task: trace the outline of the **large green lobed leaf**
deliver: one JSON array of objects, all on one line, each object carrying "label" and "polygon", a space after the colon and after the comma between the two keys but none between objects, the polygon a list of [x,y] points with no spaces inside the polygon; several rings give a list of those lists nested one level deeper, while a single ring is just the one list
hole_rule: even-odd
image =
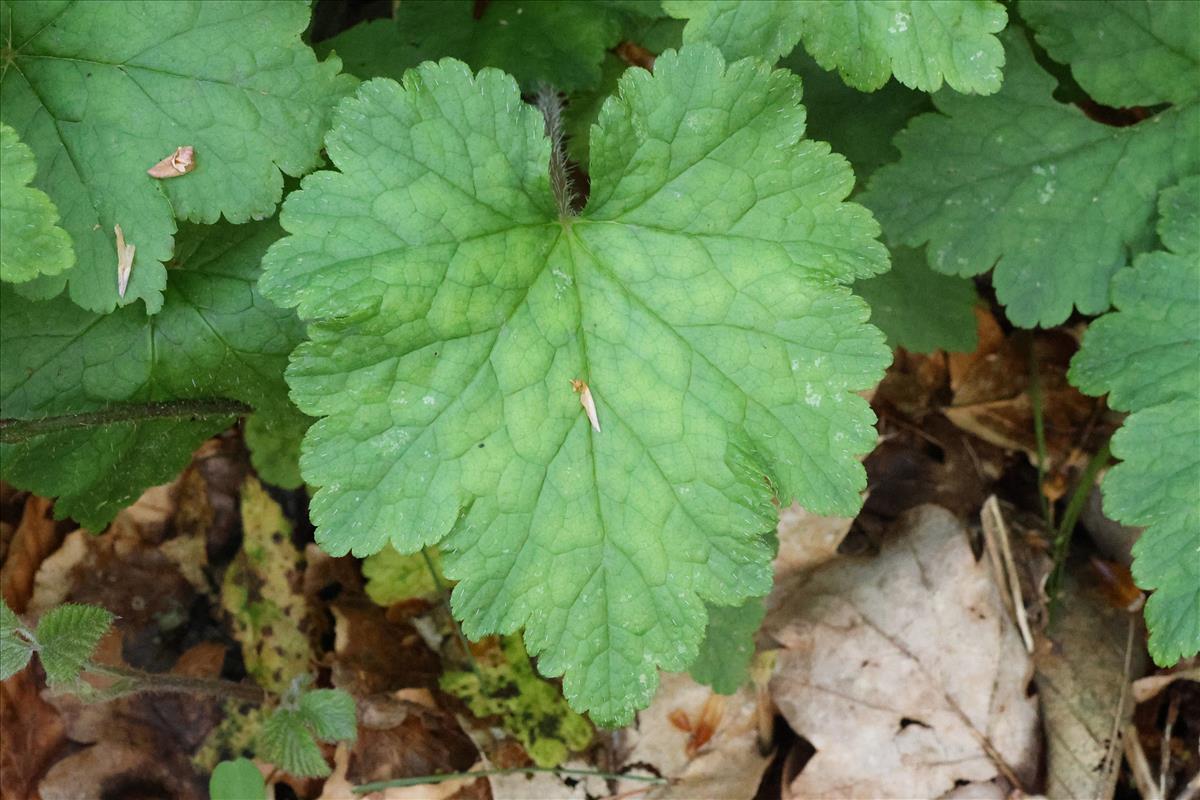
[{"label": "large green lobed leaf", "polygon": [[1177,103],[1195,99],[1200,89],[1200,4],[1189,0],[1161,2],[1109,2],[1101,0],[1021,0],[1019,13],[1035,30],[1037,41],[1057,60],[1071,65],[1073,76],[1094,100],[1113,106],[1155,105],[1166,102]]},{"label": "large green lobed leaf", "polygon": [[491,0],[484,5],[468,0],[405,0],[395,9],[395,19],[363,23],[317,45],[318,51],[346,54],[348,70],[362,78],[381,76],[400,78],[405,70],[427,60],[453,56],[478,69],[490,65],[512,74],[527,90],[536,90],[540,83],[547,83],[564,92],[594,86],[601,80],[601,64],[608,49],[619,43],[623,14],[606,2],[569,0]]},{"label": "large green lobed leaf", "polygon": [[1008,18],[1003,4],[989,0],[723,0],[664,0],[663,7],[668,14],[690,20],[684,32],[684,43],[707,41],[716,44],[729,60],[749,56],[775,61],[786,54],[802,39],[807,52],[826,70],[837,70],[848,85],[863,91],[874,91],[884,86],[892,76],[906,86],[932,93],[945,83],[957,91],[984,94],[994,93],[1001,86],[1004,51],[995,34],[1004,29]]},{"label": "large green lobed leaf", "polygon": [[1060,324],[1074,309],[1093,315],[1109,308],[1108,280],[1127,262],[1128,251],[1146,248],[1153,243],[1155,206],[1159,190],[1200,169],[1200,103],[1171,108],[1135,125],[1119,129],[1091,121],[1080,109],[1054,101],[1055,80],[1037,65],[1027,43],[1017,35],[1004,36],[1009,58],[1004,89],[990,97],[966,97],[944,92],[933,97],[939,113],[919,116],[895,140],[903,155],[899,162],[876,171],[862,200],[878,214],[890,241],[916,247],[927,242],[930,265],[941,273],[969,276],[992,270],[997,295],[1012,322],[1027,327]]},{"label": "large green lobed leaf", "polygon": [[1102,485],[1106,513],[1123,523],[1147,528],[1134,547],[1133,573],[1139,587],[1155,590],[1146,605],[1150,652],[1158,664],[1167,665],[1200,652],[1200,250],[1196,233],[1200,228],[1200,176],[1194,176],[1161,193],[1159,235],[1168,252],[1145,253],[1115,276],[1111,290],[1116,310],[1091,323],[1068,374],[1074,384],[1089,394],[1108,394],[1112,407],[1133,412],[1112,440],[1112,451],[1123,462],[1111,470]]},{"label": "large green lobed leaf", "polygon": [[[136,306],[105,315],[88,312],[61,297],[43,302],[24,301],[0,286],[0,350],[0,417],[23,419],[102,411],[117,404],[222,398],[246,402],[270,420],[291,414],[283,378],[287,355],[302,335],[296,315],[273,306],[256,291],[260,259],[281,231],[275,221],[238,226],[224,225],[185,228],[179,235],[179,251],[161,313],[149,316]],[[172,478],[203,439],[229,426],[234,417],[229,411],[201,413],[186,407],[182,413],[45,434],[23,443],[0,445],[4,479],[45,496],[59,496],[55,514],[72,517],[90,529],[100,530],[145,488]]]},{"label": "large green lobed leaf", "polygon": [[[320,487],[310,506],[320,544],[333,554],[369,555],[389,542],[404,553],[442,540],[447,576],[458,581],[452,603],[469,637],[524,628],[526,645],[546,675],[563,675],[567,699],[605,725],[624,723],[653,696],[659,667],[680,671],[694,659],[706,622],[705,601],[730,606],[769,590],[774,495],[824,513],[852,513],[865,478],[856,457],[874,445],[873,414],[854,390],[873,384],[889,360],[880,333],[866,324],[867,308],[843,284],[886,269],[886,256],[866,209],[842,202],[854,184],[850,168],[825,145],[806,140],[798,79],[748,59],[726,67],[715,48],[700,46],[660,55],[654,73],[628,70],[591,131],[591,197],[582,216],[559,216],[547,173],[552,150],[537,111],[521,102],[516,82],[493,69],[474,75],[459,61],[428,62],[396,82],[372,80],[338,109],[326,149],[339,172],[317,172],[285,204],[281,222],[292,235],[274,245],[264,261],[263,291],[309,321],[309,341],[296,350],[287,378],[301,410],[321,418],[308,432],[301,464],[307,482]],[[593,431],[573,382],[587,381],[601,427]]]},{"label": "large green lobed leaf", "polygon": [[[56,204],[76,249],[77,266],[62,276],[41,278],[21,288],[28,297],[50,298],[69,281],[71,299],[88,310],[104,313],[142,298],[151,314],[161,308],[177,218],[210,224],[222,217],[236,223],[271,216],[282,194],[282,173],[298,176],[316,167],[332,104],[354,84],[351,78],[339,75],[336,58],[320,64],[299,38],[309,22],[308,4],[300,0],[245,2],[203,2],[199,0],[144,0],[140,2],[70,2],[66,0],[0,1],[0,115],[34,151],[39,167],[33,185],[47,193]],[[196,168],[189,174],[158,182],[145,171],[185,144],[194,147]],[[118,297],[114,228],[118,224],[137,251],[126,295]]]},{"label": "large green lobed leaf", "polygon": [[70,237],[58,224],[58,211],[45,193],[28,185],[36,173],[36,164],[32,151],[18,138],[15,129],[0,123],[0,280],[15,283],[31,280],[43,274],[57,274],[71,267],[75,261]]}]

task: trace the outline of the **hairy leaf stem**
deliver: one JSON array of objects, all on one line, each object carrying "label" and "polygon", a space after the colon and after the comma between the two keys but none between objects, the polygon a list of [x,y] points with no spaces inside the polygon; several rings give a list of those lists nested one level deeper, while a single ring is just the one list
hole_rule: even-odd
[{"label": "hairy leaf stem", "polygon": [[528,767],[490,769],[413,777],[373,782],[353,787],[352,791],[356,794],[365,794],[390,788],[409,787],[443,782],[453,780],[526,773],[543,773],[573,776],[588,776],[614,780],[625,780],[655,784],[668,784],[670,779],[657,776],[624,774],[582,769]]},{"label": "hairy leaf stem", "polygon": [[100,664],[90,662],[83,667],[85,672],[126,680],[125,690],[120,694],[145,693],[179,693],[212,696],[263,705],[271,695],[259,686],[218,679],[199,678],[141,671],[136,669]]},{"label": "hairy leaf stem", "polygon": [[574,207],[577,197],[569,173],[563,139],[562,100],[558,92],[553,87],[542,85],[536,96],[536,102],[543,115],[545,122],[545,133],[551,144],[549,176],[560,219],[568,219],[576,216]]},{"label": "hairy leaf stem", "polygon": [[179,400],[115,405],[100,411],[74,413],[28,420],[14,419],[0,419],[0,444],[19,444],[41,435],[122,423],[131,423],[158,420],[184,420],[202,417],[236,417],[250,413],[254,409],[239,401],[222,398]]}]

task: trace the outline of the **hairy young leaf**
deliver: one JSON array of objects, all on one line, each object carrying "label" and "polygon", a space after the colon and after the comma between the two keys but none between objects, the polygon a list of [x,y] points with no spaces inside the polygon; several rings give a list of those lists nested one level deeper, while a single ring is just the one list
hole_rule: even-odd
[{"label": "hairy young leaf", "polygon": [[357,735],[356,713],[354,700],[346,691],[338,689],[319,689],[306,692],[300,697],[299,710],[304,720],[318,740],[330,742],[343,741],[353,742]]},{"label": "hairy young leaf", "polygon": [[38,655],[50,685],[73,683],[91,657],[99,641],[108,631],[114,619],[112,613],[101,607],[82,604],[63,604],[45,613],[39,621],[34,634],[39,646]]},{"label": "hairy young leaf", "polygon": [[1019,13],[1034,29],[1037,40],[1055,60],[1069,64],[1076,81],[1096,101],[1117,107],[1180,103],[1196,99],[1200,92],[1200,4],[1189,2],[1139,3],[1087,0],[1021,0]]},{"label": "hairy young leaf", "polygon": [[289,774],[304,777],[324,777],[331,773],[330,767],[323,756],[303,713],[297,710],[279,709],[267,719],[259,736],[258,747],[261,756]]},{"label": "hairy young leaf", "polygon": [[1109,306],[1108,281],[1126,260],[1129,248],[1144,248],[1152,242],[1155,203],[1159,190],[1200,169],[1200,104],[1175,107],[1131,127],[1114,128],[1089,120],[1080,110],[1053,100],[1054,80],[1036,64],[1028,46],[1019,36],[1005,36],[1009,60],[1004,88],[993,97],[979,98],[940,93],[933,99],[940,113],[918,117],[895,139],[903,159],[876,172],[863,201],[879,215],[890,240],[914,247],[929,241],[928,258],[938,272],[968,276],[994,268],[994,284],[1011,320],[1021,326],[1054,325],[1066,319],[1073,307],[1092,315]]},{"label": "hairy young leaf", "polygon": [[[539,113],[521,102],[516,81],[492,69],[475,76],[460,62],[426,63],[397,83],[373,80],[339,108],[326,146],[337,171],[311,175],[285,205],[282,222],[292,235],[275,244],[265,260],[264,291],[308,320],[310,341],[298,348],[288,373],[294,399],[305,412],[322,418],[308,432],[301,464],[307,482],[320,487],[310,506],[320,544],[333,554],[369,555],[390,542],[405,553],[443,539],[447,576],[459,580],[452,601],[469,637],[524,628],[526,645],[546,675],[563,675],[567,699],[604,723],[624,723],[655,691],[658,667],[682,670],[693,660],[706,623],[704,603],[735,604],[769,589],[773,494],[827,514],[857,509],[864,475],[855,456],[874,445],[873,416],[853,390],[875,382],[889,358],[878,331],[865,324],[867,307],[840,284],[886,269],[886,256],[866,209],[842,202],[854,182],[847,165],[824,145],[806,140],[797,79],[748,60],[726,67],[715,48],[700,46],[660,55],[654,71],[628,70],[592,132],[590,200],[582,216],[559,215],[547,172],[551,151]],[[582,403],[584,387],[598,416],[595,430]]]},{"label": "hairy young leaf", "polygon": [[866,92],[882,88],[892,76],[906,86],[931,92],[941,88],[943,81],[956,91],[989,94],[1000,88],[1004,51],[995,34],[1004,29],[1008,18],[1004,6],[992,0],[761,0],[664,0],[663,7],[668,14],[690,20],[684,34],[684,42],[709,41],[717,44],[728,59],[755,56],[777,61],[803,39],[805,48],[825,70],[837,70],[848,85]]},{"label": "hairy young leaf", "polygon": [[[299,38],[308,21],[308,4],[299,0],[221,3],[181,0],[120,3],[27,0],[0,3],[0,109],[4,122],[15,128],[37,157],[39,171],[33,183],[52,197],[74,242],[78,264],[66,274],[24,285],[21,291],[31,297],[51,298],[70,283],[70,297],[82,307],[100,314],[142,298],[151,314],[161,308],[177,218],[213,223],[221,216],[234,223],[271,216],[282,194],[282,172],[298,176],[316,167],[332,104],[353,85],[349,76],[339,76],[336,58],[320,64]],[[146,170],[184,144],[195,148],[196,168],[189,174],[163,182],[148,176]],[[125,298],[118,297],[114,224],[138,250]]]},{"label": "hairy young leaf", "polygon": [[18,634],[22,622],[6,603],[0,600],[0,680],[5,680],[23,669],[29,662],[33,652],[32,644]]},{"label": "hairy young leaf", "polygon": [[755,637],[765,615],[765,606],[761,598],[753,598],[738,606],[728,607],[712,606],[708,607],[708,626],[698,656],[688,670],[697,682],[709,685],[719,694],[733,694],[748,680],[750,664],[755,654]]},{"label": "hairy young leaf", "polygon": [[[137,306],[106,315],[90,313],[62,298],[41,302],[22,301],[0,285],[0,350],[0,417],[23,419],[101,411],[119,404],[188,399],[229,398],[247,403],[269,417],[287,412],[288,402],[282,375],[288,353],[302,335],[294,313],[276,308],[258,294],[255,284],[262,256],[280,232],[276,222],[184,228],[179,235],[179,251],[161,313],[149,317]],[[188,406],[167,417],[143,416],[137,420],[49,433],[19,444],[0,444],[5,479],[46,496],[59,496],[55,514],[72,517],[92,530],[100,530],[146,487],[173,478],[202,439],[228,426],[235,416],[228,411],[201,411]]]},{"label": "hairy young leaf", "polygon": [[1145,611],[1150,634],[1149,649],[1157,664],[1169,665],[1200,651],[1200,294],[1200,253],[1196,232],[1200,227],[1200,177],[1192,177],[1161,194],[1159,236],[1170,251],[1145,254],[1115,276],[1112,286],[1114,311],[1091,323],[1068,374],[1072,382],[1088,394],[1108,394],[1112,407],[1133,412],[1112,440],[1113,453],[1124,462],[1110,470],[1102,486],[1106,513],[1123,523],[1147,527],[1134,548],[1133,574],[1139,586],[1153,591]]},{"label": "hairy young leaf", "polygon": [[448,57],[459,59],[478,69],[489,66],[499,68],[516,77],[524,88],[535,91],[539,83],[547,83],[564,92],[594,86],[601,80],[600,65],[608,49],[619,42],[621,15],[605,3],[570,0],[493,0],[482,6],[471,0],[406,0],[397,7],[394,21],[375,21],[356,26],[318,45],[319,52],[352,53],[348,69],[360,77],[402,77],[404,71],[424,61]]},{"label": "hairy young leaf", "polygon": [[61,273],[74,265],[74,253],[69,235],[58,226],[59,216],[54,204],[45,193],[28,185],[36,173],[36,164],[32,151],[19,138],[15,130],[6,124],[0,124],[0,281],[17,283],[31,280],[43,274],[49,275]]},{"label": "hairy young leaf", "polygon": [[266,800],[267,795],[264,777],[252,761],[245,758],[238,758],[231,761],[223,761],[216,766],[210,778],[209,789],[211,800]]}]

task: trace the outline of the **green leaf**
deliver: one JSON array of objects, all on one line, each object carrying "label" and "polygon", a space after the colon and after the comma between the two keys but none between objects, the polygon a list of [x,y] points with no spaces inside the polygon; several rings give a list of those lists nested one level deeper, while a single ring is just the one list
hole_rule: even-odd
[{"label": "green leaf", "polygon": [[319,689],[306,692],[300,697],[299,710],[305,722],[318,740],[331,742],[342,741],[355,741],[357,734],[357,725],[354,699],[345,691],[338,689]]},{"label": "green leaf", "polygon": [[365,591],[374,603],[385,606],[415,598],[429,598],[438,595],[439,588],[430,569],[430,564],[440,574],[442,570],[440,556],[436,548],[430,548],[423,552],[403,554],[388,544],[380,551],[366,558],[362,564],[362,572],[367,581]]},{"label": "green leaf", "polygon": [[527,90],[545,82],[564,92],[597,85],[601,77],[600,65],[608,49],[619,43],[621,15],[604,3],[572,0],[492,0],[483,7],[471,0],[406,0],[398,5],[394,22],[381,21],[362,24],[318,45],[319,51],[353,54],[346,67],[362,78],[381,76],[400,79],[404,71],[424,61],[453,56],[476,68],[495,67],[514,75]]},{"label": "green leaf", "polygon": [[50,686],[73,683],[90,659],[98,643],[111,627],[114,617],[109,611],[97,606],[78,604],[64,604],[44,613],[35,630],[35,637],[39,647],[39,658],[46,673]]},{"label": "green leaf", "polygon": [[728,607],[710,606],[708,624],[698,656],[688,670],[696,681],[711,686],[718,694],[734,694],[749,678],[749,667],[755,653],[755,637],[765,615],[765,606],[761,598],[753,598],[738,606]]},{"label": "green leaf", "polygon": [[74,253],[69,235],[58,226],[59,214],[53,203],[45,193],[28,185],[36,173],[36,164],[32,151],[19,138],[15,130],[8,125],[0,124],[0,281],[23,282],[44,274],[51,275],[63,272],[74,264]]},{"label": "green leaf", "polygon": [[1200,177],[1192,177],[1161,194],[1159,236],[1173,252],[1154,252],[1137,257],[1133,267],[1118,271],[1111,288],[1115,310],[1091,323],[1069,372],[1070,381],[1088,394],[1108,394],[1111,407],[1133,412],[1112,440],[1112,452],[1124,462],[1110,470],[1102,485],[1106,513],[1125,524],[1147,527],[1134,548],[1133,575],[1139,586],[1153,591],[1145,611],[1150,634],[1149,649],[1157,664],[1169,665],[1200,651],[1200,294],[1200,249],[1195,232],[1200,228]]},{"label": "green leaf", "polygon": [[1151,656],[1159,666],[1170,666],[1200,651],[1200,399],[1191,397],[1155,406],[1132,414],[1112,439],[1112,452],[1123,462],[1110,470],[1103,483],[1105,513],[1126,524],[1147,527],[1134,546],[1133,576],[1140,587],[1153,591],[1144,610],[1150,634],[1148,645]]},{"label": "green leaf", "polygon": [[663,0],[663,10],[671,16],[688,20],[683,34],[685,43],[709,42],[717,46],[729,62],[746,57],[760,58],[773,63],[792,50],[799,41],[803,31],[803,15],[790,0],[759,0],[755,2],[739,2],[735,0]]},{"label": "green leaf", "polygon": [[[62,276],[41,279],[21,289],[29,297],[52,298],[69,282],[71,299],[90,311],[105,313],[141,298],[151,314],[161,308],[177,218],[213,224],[219,216],[236,223],[272,216],[283,191],[282,173],[298,176],[316,167],[332,104],[353,85],[334,59],[320,64],[299,38],[308,23],[308,5],[303,0],[222,3],[181,0],[120,3],[27,0],[0,3],[0,38],[6,45],[0,70],[0,113],[34,151],[39,167],[33,185],[46,192],[57,205],[76,248],[77,265]],[[147,176],[147,169],[185,144],[194,147],[196,168],[189,174],[162,181]],[[125,298],[118,297],[114,229],[118,223],[137,251]]]},{"label": "green leaf", "polygon": [[[730,605],[769,590],[774,495],[823,513],[854,513],[865,478],[856,456],[874,446],[873,415],[853,390],[874,384],[889,361],[880,333],[866,324],[867,307],[840,284],[885,270],[886,256],[866,209],[843,202],[854,182],[846,162],[805,138],[798,79],[749,60],[726,67],[716,49],[699,45],[659,56],[653,73],[629,69],[592,130],[591,197],[581,217],[559,215],[547,172],[551,149],[537,111],[521,103],[516,81],[490,69],[474,76],[459,62],[426,63],[406,76],[405,85],[377,79],[340,107],[326,147],[338,172],[315,173],[286,202],[281,221],[290,233],[265,258],[264,291],[308,320],[310,340],[295,352],[288,380],[300,409],[321,419],[309,430],[301,463],[307,482],[320,487],[310,504],[319,544],[333,554],[370,555],[387,543],[409,553],[449,535],[442,551],[448,577],[459,580],[452,601],[468,637],[525,628],[525,643],[546,676],[563,675],[567,699],[605,724],[624,724],[654,694],[658,668],[683,669],[694,659],[706,623],[705,602]],[[603,432],[593,431],[572,381],[587,381]]]},{"label": "green leaf", "polygon": [[540,678],[535,672],[519,636],[502,637],[499,648],[479,654],[474,671],[447,671],[440,680],[441,689],[465,702],[476,717],[499,717],[501,726],[519,741],[537,766],[550,769],[562,765],[573,752],[583,751],[592,743],[593,729],[587,720],[570,709],[556,686]]},{"label": "green leaf", "polygon": [[773,61],[788,53],[801,38],[807,50],[825,70],[837,70],[848,85],[867,92],[879,89],[893,76],[906,86],[933,93],[945,83],[957,91],[986,94],[999,90],[1005,52],[995,35],[1006,26],[1007,14],[1002,4],[988,0],[837,0],[758,0],[748,3],[737,0],[664,0],[663,7],[669,15],[690,19],[684,34],[684,42],[711,41],[730,59],[751,55]]},{"label": "green leaf", "polygon": [[1172,252],[1154,252],[1137,257],[1134,267],[1121,270],[1112,280],[1112,298],[1117,310],[1092,322],[1070,367],[1069,380],[1084,392],[1094,395],[1109,393],[1109,404],[1118,410],[1134,411],[1174,399],[1200,396],[1200,286],[1196,285],[1200,269],[1200,242],[1195,232],[1200,229],[1200,176],[1194,176],[1161,193],[1159,207],[1161,216],[1158,227],[1160,237]]},{"label": "green leaf", "polygon": [[286,409],[270,414],[255,414],[250,416],[244,428],[244,435],[254,468],[265,482],[286,489],[297,489],[304,483],[299,468],[300,448],[304,435],[313,420],[289,404]]},{"label": "green leaf", "polygon": [[[247,403],[269,416],[284,413],[288,402],[282,374],[288,355],[302,333],[293,313],[276,308],[256,292],[260,258],[281,232],[275,222],[236,226],[226,224],[182,229],[163,310],[151,318],[136,306],[103,316],[88,312],[62,298],[41,302],[21,301],[0,285],[0,351],[0,417],[22,419],[110,410],[117,404],[224,397]],[[196,413],[185,407],[183,413],[163,419],[141,413],[134,421],[50,433],[20,444],[0,444],[4,475],[11,483],[46,496],[59,496],[55,514],[74,518],[87,528],[99,530],[146,488],[174,477],[201,441],[231,424],[231,413]]]},{"label": "green leaf", "polygon": [[0,599],[0,680],[5,680],[23,669],[29,662],[33,652],[32,644],[26,640],[17,632],[21,627],[21,621],[5,602]]},{"label": "green leaf", "polygon": [[970,280],[936,273],[929,267],[922,251],[900,246],[892,249],[893,259],[892,269],[885,274],[856,282],[853,289],[871,306],[871,322],[884,332],[891,347],[902,347],[912,352],[929,353],[939,349],[954,352],[973,352],[977,346],[976,318],[973,309],[977,302],[975,289]]},{"label": "green leaf", "polygon": [[[566,145],[570,157],[586,168],[589,161],[590,128],[597,120],[604,102],[617,91],[619,79],[626,69],[633,68],[613,52],[608,52],[601,64],[601,77],[597,84],[590,88],[572,93],[563,112],[563,130],[566,136]],[[622,37],[624,41],[635,43],[656,55],[668,49],[678,49],[682,43],[683,21],[667,18],[650,19],[632,15],[627,21]]]},{"label": "green leaf", "polygon": [[933,109],[928,95],[891,82],[876,92],[865,94],[849,87],[834,74],[824,70],[798,47],[779,65],[791,70],[802,79],[805,106],[808,112],[808,136],[813,139],[829,142],[834,151],[848,158],[854,170],[858,186],[862,187],[877,168],[899,158],[900,152],[892,145],[892,139],[915,115]]},{"label": "green leaf", "polygon": [[1073,359],[1069,375],[1072,384],[1091,395],[1109,394],[1109,405],[1119,410],[1135,411],[1179,397],[1200,396],[1200,298],[1196,287],[1200,266],[1200,256],[1158,252],[1139,256],[1133,268],[1122,269],[1112,280],[1112,297],[1117,310],[1094,321],[1085,335],[1081,349]]},{"label": "green leaf", "polygon": [[1200,4],[1189,2],[1138,3],[1089,0],[1022,0],[1019,6],[1020,15],[1034,28],[1036,39],[1056,61],[1069,64],[1075,81],[1097,102],[1119,107],[1188,102],[1200,96]]},{"label": "green leaf", "polygon": [[1200,174],[1186,178],[1177,186],[1164,190],[1160,195],[1158,203],[1160,218],[1157,230],[1161,240],[1168,249],[1176,253],[1200,253]]},{"label": "green leaf", "polygon": [[305,715],[298,710],[278,709],[265,722],[259,738],[259,750],[261,756],[289,774],[301,777],[324,777],[330,774],[331,770],[305,721]]},{"label": "green leaf", "polygon": [[211,800],[266,800],[267,794],[265,781],[260,771],[251,761],[245,758],[240,758],[230,761],[224,761],[218,764],[211,775],[209,786]]},{"label": "green leaf", "polygon": [[928,241],[930,266],[941,273],[971,276],[994,268],[993,283],[1010,319],[1020,326],[1055,325],[1066,319],[1074,307],[1086,314],[1100,313],[1109,306],[1108,283],[1131,249],[1143,249],[1152,243],[1155,202],[1159,190],[1200,169],[1200,105],[1173,108],[1131,127],[1114,128],[1091,121],[1077,108],[1053,100],[1054,80],[1035,63],[1028,45],[1018,36],[1005,36],[1009,59],[1005,87],[993,97],[979,98],[940,93],[933,99],[940,113],[919,116],[895,140],[903,155],[900,163],[883,167],[873,177],[862,201],[877,213],[891,241],[916,247]]}]

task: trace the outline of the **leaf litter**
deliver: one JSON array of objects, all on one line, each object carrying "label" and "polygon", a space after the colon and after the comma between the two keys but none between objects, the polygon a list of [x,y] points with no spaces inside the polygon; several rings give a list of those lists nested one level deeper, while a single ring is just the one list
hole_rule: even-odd
[{"label": "leaf litter", "polygon": [[[1064,591],[1062,618],[1048,618],[1038,574],[1045,557],[1043,523],[1011,520],[1019,580],[1037,641],[1032,659],[1020,640],[1010,582],[996,577],[975,534],[979,507],[993,490],[1017,502],[1002,505],[1005,517],[1067,489],[1091,440],[1113,427],[1102,405],[1080,396],[1061,379],[1074,346],[1060,333],[1036,333],[1031,344],[1003,331],[992,313],[978,308],[980,344],[974,353],[917,355],[901,350],[871,403],[881,421],[881,443],[866,460],[869,481],[864,511],[855,518],[820,518],[796,506],[781,511],[774,586],[750,671],[734,695],[719,695],[683,674],[666,674],[654,703],[629,725],[572,747],[558,766],[594,774],[510,774],[387,788],[364,796],[378,800],[417,798],[784,797],[1011,796],[1015,786],[1050,797],[1109,796],[1147,783],[1120,763],[1122,749],[1165,786],[1188,779],[1200,713],[1195,665],[1146,677],[1137,618],[1107,602],[1094,574],[1076,564]],[[151,489],[98,539],[49,518],[50,503],[4,488],[0,493],[0,575],[6,601],[30,617],[65,599],[93,599],[121,610],[121,630],[102,644],[103,658],[134,660],[156,669],[241,678],[280,632],[236,621],[252,601],[222,605],[220,588],[236,570],[254,570],[255,517],[272,519],[259,543],[258,603],[295,634],[263,680],[279,680],[303,661],[320,681],[351,690],[359,707],[359,738],[325,751],[335,770],[326,781],[273,779],[280,796],[342,800],[365,782],[534,765],[530,743],[494,701],[477,704],[443,690],[444,675],[476,675],[471,660],[506,650],[499,639],[462,647],[436,581],[414,569],[390,584],[352,559],[329,557],[313,546],[303,498],[246,480],[247,461],[234,436],[209,442],[175,484]],[[200,796],[211,761],[249,751],[257,721],[251,710],[141,694],[89,708],[45,693],[42,673],[29,669],[0,685],[0,770],[4,796],[53,798],[81,786],[154,786],[170,797]],[[1029,352],[1034,356],[1048,432],[1048,476],[1039,484],[1030,474],[1040,455],[1033,439]],[[583,383],[576,390],[592,428],[599,430],[594,401]],[[621,772],[661,776],[665,785],[620,779]],[[166,590],[147,600],[147,575],[159,576]],[[214,742],[219,719],[240,721]],[[559,685],[536,678],[541,694]],[[181,637],[181,608],[192,627]],[[182,155],[180,148],[150,171]]]}]

